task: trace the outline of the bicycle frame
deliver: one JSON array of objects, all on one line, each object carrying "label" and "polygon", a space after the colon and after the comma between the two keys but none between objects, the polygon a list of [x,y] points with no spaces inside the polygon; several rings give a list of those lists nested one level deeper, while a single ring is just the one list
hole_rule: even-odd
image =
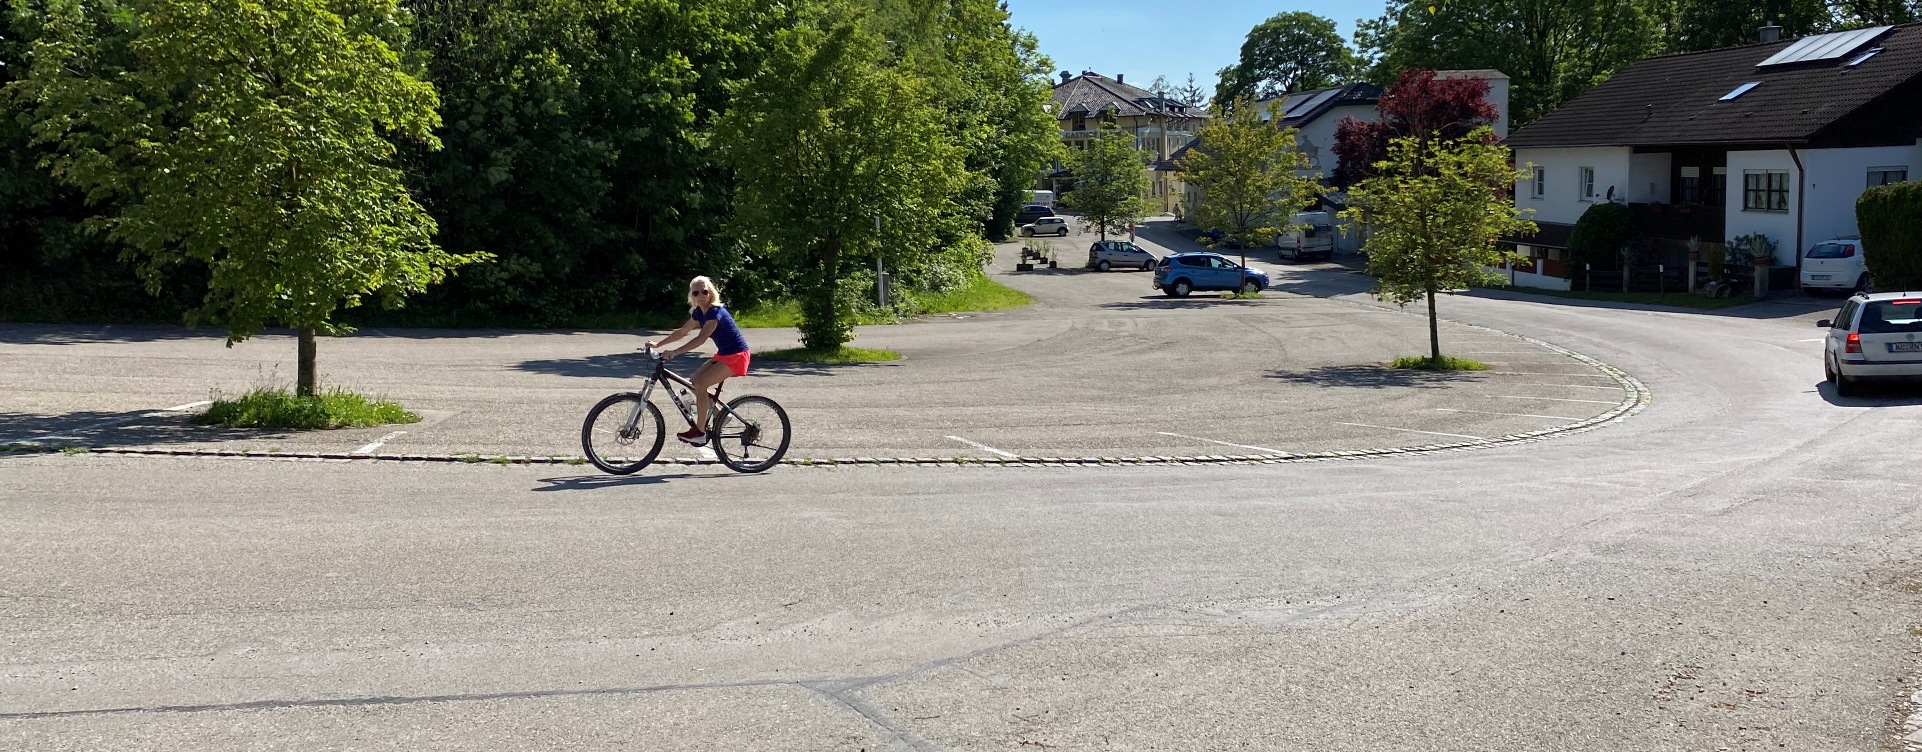
[{"label": "bicycle frame", "polygon": [[[649,401],[654,388],[658,385],[667,387],[666,393],[682,417],[692,425],[696,423],[693,417],[694,406],[689,404],[673,387],[678,386],[691,390],[695,387],[690,381],[666,368],[665,362],[654,356],[650,356],[653,361],[654,373],[648,377],[646,383],[638,394],[643,402]],[[724,412],[732,416],[735,412],[727,405],[719,400],[718,396],[712,402],[710,418],[718,417]],[[623,425],[624,431],[633,432],[641,412],[638,406]]]}]

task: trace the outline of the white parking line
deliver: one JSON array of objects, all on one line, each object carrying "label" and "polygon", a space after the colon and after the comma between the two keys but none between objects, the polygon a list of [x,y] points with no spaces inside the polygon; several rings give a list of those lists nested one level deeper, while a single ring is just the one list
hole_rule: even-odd
[{"label": "white parking line", "polygon": [[946,436],[946,438],[1004,457],[1010,458],[1014,458],[1018,456],[1017,454],[1005,451],[976,442],[956,436]]},{"label": "white parking line", "polygon": [[1336,424],[1371,428],[1383,430],[1400,431],[1432,435],[1477,440],[1483,439],[1484,437],[1468,435],[1392,427],[1367,424],[1340,422]]},{"label": "white parking line", "polygon": [[1171,436],[1228,446],[1255,450],[1275,454],[1289,454],[1288,452],[1264,447],[1241,444],[1169,432],[1156,432],[1161,435]]},{"label": "white parking line", "polygon": [[1800,342],[1821,342],[1825,341],[1825,338],[1816,338],[1814,339],[1804,339],[1798,341]]},{"label": "white parking line", "polygon": [[1535,351],[1467,351],[1468,354],[1510,354],[1549,355],[1554,355],[1551,353],[1543,353]]},{"label": "white parking line", "polygon": [[376,441],[361,447],[353,452],[355,454],[370,454],[387,442],[407,433],[407,431],[396,431],[380,438]]},{"label": "white parking line", "polygon": [[1584,403],[1601,404],[1618,404],[1613,401],[1544,397],[1524,396],[1502,395],[1497,395],[1496,398],[1511,399],[1519,399]]},{"label": "white parking line", "polygon": [[1621,390],[1620,386],[1571,385],[1567,384],[1529,383],[1519,383],[1512,385],[1569,388],[1583,388],[1590,389]]},{"label": "white parking line", "polygon": [[0,444],[31,442],[37,442],[52,438],[75,438],[72,434],[118,425],[211,404],[211,401],[201,401],[143,413],[138,415],[100,422],[84,426],[22,438],[9,440],[0,440]]},{"label": "white parking line", "polygon": [[1436,411],[1464,413],[1472,413],[1516,417],[1536,418],[1560,420],[1580,420],[1579,418],[1534,414],[1524,414],[1474,410],[1459,409],[1437,408]]}]

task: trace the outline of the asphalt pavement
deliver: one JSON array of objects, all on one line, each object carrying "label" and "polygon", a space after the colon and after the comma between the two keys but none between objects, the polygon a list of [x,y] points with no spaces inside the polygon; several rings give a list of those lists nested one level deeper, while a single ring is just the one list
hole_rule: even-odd
[{"label": "asphalt pavement", "polygon": [[[1654,396],[1634,417],[1587,433],[1473,451],[1297,465],[1049,468],[785,467],[751,477],[703,466],[617,479],[563,467],[37,455],[0,459],[0,747],[12,749],[748,749],[1901,750],[1907,695],[1915,690],[1922,482],[1915,465],[1922,392],[1901,389],[1845,400],[1821,384],[1817,319],[1829,304],[1785,301],[1708,314],[1478,293],[1441,300],[1442,315],[1563,346],[1632,373]],[[1301,269],[1285,281],[1321,305],[1358,307],[1365,281],[1338,269]],[[1192,311],[1158,311],[1170,336],[1219,326]],[[1078,305],[1047,300],[1015,329]],[[1277,348],[1305,337],[1276,325]],[[1384,386],[1379,400],[1419,387]]]}]

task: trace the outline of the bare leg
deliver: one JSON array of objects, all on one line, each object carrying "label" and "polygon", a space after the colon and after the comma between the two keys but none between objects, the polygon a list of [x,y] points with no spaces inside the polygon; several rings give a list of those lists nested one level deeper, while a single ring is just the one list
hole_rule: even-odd
[{"label": "bare leg", "polygon": [[693,428],[705,431],[708,426],[709,411],[712,400],[710,390],[732,374],[725,365],[711,360],[699,367],[690,380],[694,387],[696,404],[696,415],[697,423]]}]

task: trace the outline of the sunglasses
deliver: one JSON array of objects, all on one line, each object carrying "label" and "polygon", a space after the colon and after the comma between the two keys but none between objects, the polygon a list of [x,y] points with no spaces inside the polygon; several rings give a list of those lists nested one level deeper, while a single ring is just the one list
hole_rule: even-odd
[{"label": "sunglasses", "polygon": [[694,290],[690,291],[690,295],[706,295],[711,294],[711,290],[700,289],[702,290]]}]

